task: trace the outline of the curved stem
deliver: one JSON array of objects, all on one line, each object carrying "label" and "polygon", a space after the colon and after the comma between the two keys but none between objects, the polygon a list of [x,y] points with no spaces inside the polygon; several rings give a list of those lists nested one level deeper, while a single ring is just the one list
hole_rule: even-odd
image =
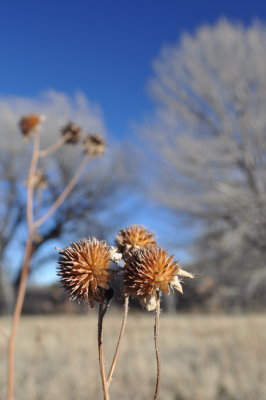
[{"label": "curved stem", "polygon": [[16,336],[25,296],[28,273],[31,256],[34,231],[33,218],[33,189],[32,180],[37,167],[39,146],[40,142],[39,134],[37,132],[34,136],[34,145],[31,163],[28,176],[27,201],[27,213],[28,235],[26,245],[23,265],[21,275],[16,303],[9,337],[8,344],[8,360],[7,383],[7,400],[14,400],[14,370],[15,350]]},{"label": "curved stem", "polygon": [[85,155],[77,171],[63,191],[48,210],[46,212],[43,216],[36,220],[34,224],[36,228],[37,227],[41,226],[61,205],[73,189],[76,184],[78,181],[89,160],[88,155]]},{"label": "curved stem", "polygon": [[60,148],[67,140],[71,135],[72,134],[67,134],[65,135],[64,135],[56,142],[47,148],[39,151],[39,155],[40,157],[44,157],[51,154]]},{"label": "curved stem", "polygon": [[160,295],[159,290],[156,294],[157,298],[156,300],[157,300],[155,315],[154,334],[155,351],[156,355],[157,369],[156,383],[154,396],[154,400],[158,400],[159,399],[159,395],[160,375],[160,360],[159,341],[159,326],[160,306]]},{"label": "curved stem", "polygon": [[116,347],[114,356],[112,362],[110,370],[108,375],[107,382],[108,388],[110,384],[112,379],[113,374],[116,364],[120,347],[122,337],[125,329],[128,312],[128,305],[129,301],[128,296],[125,297],[124,306],[124,311],[123,318],[119,334],[118,341]]},{"label": "curved stem", "polygon": [[103,309],[103,305],[99,303],[98,320],[98,344],[99,362],[100,370],[102,385],[104,400],[109,400],[108,386],[107,383],[105,369],[104,365],[103,344],[102,338],[103,326],[103,321],[104,315],[106,310]]}]

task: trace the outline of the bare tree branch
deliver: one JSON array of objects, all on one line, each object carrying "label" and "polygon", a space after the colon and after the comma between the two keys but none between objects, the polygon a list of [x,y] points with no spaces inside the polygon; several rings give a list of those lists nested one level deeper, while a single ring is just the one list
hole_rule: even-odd
[{"label": "bare tree branch", "polygon": [[144,128],[145,137],[154,152],[149,162],[154,166],[154,184],[150,192],[152,196],[176,214],[190,216],[192,221],[200,223],[196,260],[204,269],[209,268],[210,272],[219,282],[228,282],[232,285],[248,286],[253,273],[265,267],[266,219],[266,68],[266,29],[264,25],[255,24],[248,28],[220,21],[215,27],[202,26],[193,37],[185,34],[178,45],[165,47],[154,64],[155,73],[151,83],[151,90],[157,104],[154,115]]}]

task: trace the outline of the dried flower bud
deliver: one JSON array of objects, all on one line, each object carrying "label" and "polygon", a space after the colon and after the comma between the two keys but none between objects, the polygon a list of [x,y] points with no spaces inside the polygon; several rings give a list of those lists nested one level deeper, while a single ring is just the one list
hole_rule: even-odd
[{"label": "dried flower bud", "polygon": [[86,153],[91,157],[93,158],[98,157],[103,155],[106,150],[106,145],[104,140],[102,136],[94,134],[89,134],[85,139],[83,143],[83,147],[85,152]]},{"label": "dried flower bud", "polygon": [[112,278],[112,274],[109,270],[110,255],[109,246],[103,241],[99,241],[95,238],[91,239],[84,239],[72,244],[59,252],[58,269],[58,275],[63,286],[69,293],[71,300],[84,300],[89,303],[92,308],[95,302],[100,303],[104,303],[105,299],[105,294],[109,293],[109,282]]},{"label": "dried flower bud", "polygon": [[153,245],[147,246],[149,247],[133,251],[131,257],[127,258],[124,268],[123,285],[123,294],[134,298],[138,298],[141,304],[149,311],[150,311],[156,308],[156,292],[170,293],[170,288],[183,292],[178,276],[189,277],[193,279],[194,275],[183,270],[182,270],[177,261],[172,260],[174,256],[169,256],[166,250],[161,249]]},{"label": "dried flower bud", "polygon": [[81,130],[79,126],[74,123],[70,122],[61,130],[62,134],[65,138],[65,143],[72,144],[77,144],[81,137]]},{"label": "dried flower bud", "polygon": [[41,123],[42,122],[46,119],[45,118],[43,115],[34,114],[30,114],[22,117],[19,123],[19,126],[23,135],[28,138],[31,134],[32,133],[38,131]]},{"label": "dried flower bud", "polygon": [[121,229],[116,236],[116,244],[120,252],[123,253],[124,258],[131,251],[135,248],[140,248],[148,246],[146,245],[156,244],[156,240],[153,232],[151,232],[145,227],[141,225],[131,225],[125,229]]},{"label": "dried flower bud", "polygon": [[[32,178],[32,187],[36,190],[40,189],[44,189],[48,187],[48,182],[47,178],[45,174],[42,170],[36,170]],[[27,180],[26,183],[27,186],[31,185],[30,184],[29,180]]]}]

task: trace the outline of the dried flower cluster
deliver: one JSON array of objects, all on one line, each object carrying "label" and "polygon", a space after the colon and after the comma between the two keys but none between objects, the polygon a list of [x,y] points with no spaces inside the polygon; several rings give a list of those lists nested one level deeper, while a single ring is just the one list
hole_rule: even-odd
[{"label": "dried flower cluster", "polygon": [[70,122],[64,127],[63,127],[61,131],[63,136],[66,138],[65,143],[71,144],[75,144],[78,143],[81,137],[81,128],[76,124],[72,122]]},{"label": "dried flower cluster", "polygon": [[[106,150],[106,144],[104,139],[101,135],[95,134],[88,134],[86,138],[83,141],[83,149],[86,154],[91,158],[102,156]],[[32,133],[36,132],[39,130],[41,122],[45,120],[44,116],[31,113],[33,114],[24,115],[19,122],[19,127],[22,133],[26,137],[30,137]],[[75,145],[80,141],[82,133],[80,126],[73,122],[68,122],[61,130],[61,134],[65,139],[64,143],[69,144]]]},{"label": "dried flower cluster", "polygon": [[[99,303],[98,320],[98,340],[99,362],[104,396],[105,400],[109,399],[108,389],[116,363],[118,352],[125,326],[128,310],[128,304],[129,298],[137,298],[145,309],[149,311],[155,310],[154,337],[157,367],[157,373],[154,400],[158,399],[160,376],[160,367],[158,337],[159,331],[160,293],[170,294],[171,288],[183,293],[180,277],[194,278],[194,275],[183,270],[173,256],[169,256],[167,251],[158,247],[153,233],[143,226],[133,225],[119,231],[116,237],[116,247],[108,246],[105,242],[101,242],[96,239],[84,239],[60,251],[58,263],[58,273],[61,283],[69,293],[71,299],[84,300],[93,307],[95,302]],[[122,293],[124,297],[124,315],[112,364],[107,379],[105,371],[102,342],[102,332],[103,318],[109,304],[110,281],[115,279],[117,273],[122,277]],[[116,268],[112,268],[112,262],[116,263]]]},{"label": "dried flower cluster", "polygon": [[61,282],[65,289],[69,292],[71,299],[84,300],[90,304],[92,308],[95,302],[103,303],[105,299],[105,290],[110,289],[109,283],[112,278],[112,274],[109,269],[110,259],[110,247],[103,241],[99,241],[94,238],[89,240],[84,239],[76,243],[72,243],[71,246],[67,247],[59,252],[58,273]]},{"label": "dried flower cluster", "polygon": [[34,132],[38,131],[38,130],[40,127],[41,121],[42,123],[45,119],[46,118],[42,115],[34,114],[29,114],[24,116],[23,116],[19,122],[19,126],[23,135],[26,137],[28,137]]},{"label": "dried flower cluster", "polygon": [[84,140],[83,144],[84,152],[89,156],[92,158],[101,156],[105,153],[106,149],[106,145],[104,140],[102,136],[94,134],[89,134]]},{"label": "dried flower cluster", "polygon": [[114,278],[114,270],[110,265],[110,261],[118,262],[122,257],[124,261],[124,265],[118,268],[119,272],[122,277],[122,289],[123,295],[139,299],[140,303],[149,311],[155,309],[156,305],[156,292],[170,294],[170,289],[176,289],[183,294],[180,277],[194,278],[194,275],[183,270],[173,256],[169,256],[167,251],[157,246],[153,233],[143,226],[133,225],[125,229],[120,230],[116,237],[117,248],[110,247],[104,242],[100,242],[96,239],[86,240],[85,239],[66,248],[60,252],[58,271],[63,286],[67,289],[70,294],[71,298],[81,300],[88,300],[92,305],[96,302],[103,302],[104,300],[102,289],[109,289],[110,280]]}]

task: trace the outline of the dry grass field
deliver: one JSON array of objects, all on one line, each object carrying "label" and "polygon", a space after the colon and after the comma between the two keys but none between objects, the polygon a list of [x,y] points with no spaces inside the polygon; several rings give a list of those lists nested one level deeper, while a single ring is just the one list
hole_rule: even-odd
[{"label": "dry grass field", "polygon": [[[161,400],[266,400],[266,315],[237,316],[175,315],[174,317],[162,316],[160,336],[162,363]],[[16,400],[101,400],[101,391],[98,372],[96,337],[96,315],[91,312],[86,316],[23,317],[20,328],[17,347],[16,372]],[[155,364],[153,342],[153,320],[151,315],[132,313],[129,319],[119,360],[111,388],[111,400],[145,400],[152,399],[155,375]],[[120,322],[120,316],[111,310],[105,321],[105,346],[108,365],[114,346]],[[5,338],[0,334],[0,352],[1,356],[0,375],[1,399],[5,399]],[[7,319],[0,319],[1,328],[7,331],[9,322]]]}]

